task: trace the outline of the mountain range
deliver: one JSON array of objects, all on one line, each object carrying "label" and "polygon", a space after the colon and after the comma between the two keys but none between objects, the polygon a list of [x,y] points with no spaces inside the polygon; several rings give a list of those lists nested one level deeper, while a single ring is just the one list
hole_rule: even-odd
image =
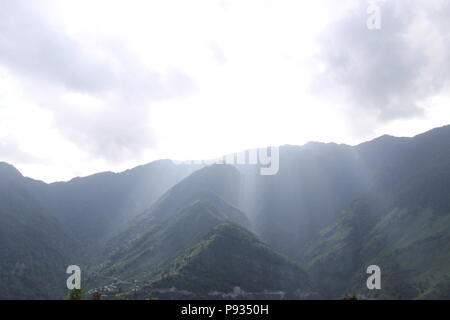
[{"label": "mountain range", "polygon": [[[80,265],[86,294],[101,290],[105,298],[120,299],[337,299],[347,295],[376,299],[450,299],[450,125],[409,138],[385,136],[354,146],[315,142],[300,146],[283,146],[279,148],[279,172],[275,175],[260,175],[257,166],[220,164],[210,165],[176,164],[170,160],[161,160],[119,173],[108,172],[62,182],[48,184],[25,177],[11,165],[0,162],[0,299],[62,299],[67,295],[65,270],[68,265]],[[366,286],[368,265],[378,265],[382,272],[382,290],[369,290]]]}]

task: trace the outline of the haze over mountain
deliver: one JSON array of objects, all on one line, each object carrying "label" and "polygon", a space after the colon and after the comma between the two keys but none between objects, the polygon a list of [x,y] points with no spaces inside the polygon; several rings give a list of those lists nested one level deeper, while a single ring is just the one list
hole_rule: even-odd
[{"label": "haze over mountain", "polygon": [[78,259],[73,254],[73,250],[79,246],[74,235],[69,232],[68,228],[58,221],[56,212],[53,212],[28,191],[29,180],[25,178],[13,167],[4,163],[0,163],[0,299],[46,299],[64,296],[66,289],[65,285],[65,271],[68,261]]},{"label": "haze over mountain", "polygon": [[[317,143],[280,147],[280,169],[277,175],[261,176],[256,166],[218,164],[210,166],[175,164],[169,160],[158,161],[117,174],[104,173],[60,183],[47,184],[24,177],[10,165],[0,163],[0,277],[2,285],[0,298],[64,298],[65,267],[70,264],[82,265],[85,289],[105,288],[107,297],[145,298],[149,296],[164,298],[271,298],[338,298],[347,294],[389,299],[450,298],[450,125],[408,139],[386,136],[355,146]],[[366,268],[374,263],[382,269],[382,290],[369,291],[366,287]]]},{"label": "haze over mountain", "polygon": [[236,168],[225,165],[215,165],[196,172],[172,188],[146,212],[136,218],[133,224],[113,238],[104,251],[110,256],[105,259],[106,263],[99,272],[100,274],[121,279],[138,279],[146,284],[145,290],[174,287],[189,297],[204,298],[232,293],[237,286],[244,291],[262,295],[267,291],[277,292],[289,289],[292,296],[299,290],[304,297],[312,293],[307,275],[296,265],[280,255],[276,254],[248,230],[250,224],[244,213],[234,207],[239,194],[240,175]]}]

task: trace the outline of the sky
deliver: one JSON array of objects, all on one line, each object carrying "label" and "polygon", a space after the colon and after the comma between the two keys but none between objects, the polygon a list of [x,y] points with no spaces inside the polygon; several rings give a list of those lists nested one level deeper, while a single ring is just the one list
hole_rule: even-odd
[{"label": "sky", "polygon": [[[25,175],[48,182],[65,180],[102,171],[120,171],[159,159],[207,159],[251,148],[289,144],[300,145],[313,141],[355,144],[383,135],[412,136],[436,127],[450,124],[449,84],[450,78],[450,0],[387,0],[383,1],[347,0],[318,0],[312,1],[284,0],[167,0],[163,1],[113,0],[0,0],[0,160],[14,165]],[[376,28],[368,24],[369,19],[379,22]]]}]

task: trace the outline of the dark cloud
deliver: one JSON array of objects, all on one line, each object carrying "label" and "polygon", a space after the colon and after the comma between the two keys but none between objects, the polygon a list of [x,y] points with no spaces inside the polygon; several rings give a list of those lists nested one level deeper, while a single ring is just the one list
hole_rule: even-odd
[{"label": "dark cloud", "polygon": [[[323,69],[315,74],[314,89],[321,94],[332,93],[344,96],[351,115],[365,113],[375,118],[378,123],[420,115],[423,111],[420,103],[445,89],[450,78],[449,67],[450,38],[448,38],[450,9],[449,1],[403,1],[387,0],[386,2],[378,1],[381,8],[381,30],[369,30],[366,25],[368,2],[359,1],[355,8],[325,30],[322,35],[318,61]],[[357,122],[353,116],[352,123]]]},{"label": "dark cloud", "polygon": [[[95,155],[111,161],[116,161],[155,146],[156,139],[152,130],[148,126],[151,103],[159,100],[180,98],[192,91],[194,87],[192,80],[180,70],[172,69],[162,73],[150,69],[119,40],[114,39],[98,38],[95,45],[86,45],[65,33],[60,24],[51,17],[44,15],[45,10],[39,10],[38,2],[0,0],[0,64],[21,80],[27,94],[38,104],[53,111],[56,127],[72,141]],[[99,111],[91,112],[80,112],[76,109],[66,107],[61,95],[68,92],[76,92],[91,96],[102,100],[106,107]],[[91,106],[81,106],[84,111]]]}]

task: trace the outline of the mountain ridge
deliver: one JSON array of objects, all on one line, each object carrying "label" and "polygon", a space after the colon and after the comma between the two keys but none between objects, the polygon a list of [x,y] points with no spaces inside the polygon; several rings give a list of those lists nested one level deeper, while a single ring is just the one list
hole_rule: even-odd
[{"label": "mountain ridge", "polygon": [[[262,264],[273,251],[300,266],[298,273],[307,272],[305,287],[310,294],[317,290],[323,298],[337,298],[348,293],[379,299],[425,299],[446,297],[450,290],[450,267],[447,262],[446,243],[450,243],[450,185],[450,126],[445,126],[408,138],[385,136],[354,146],[331,143],[313,143],[306,146],[284,146],[280,148],[280,170],[276,176],[260,176],[256,166],[216,164],[211,166],[176,164],[169,160],[158,161],[118,173],[105,173],[49,184],[25,177],[11,165],[0,162],[0,237],[5,237],[0,254],[0,276],[4,285],[0,297],[37,298],[60,297],[64,294],[64,264],[79,264],[88,276],[87,282],[92,288],[105,283],[96,273],[130,282],[137,277],[149,295],[157,276],[172,274],[176,262],[185,261],[197,244],[216,239],[209,233],[222,234],[214,228],[225,223],[231,224],[224,246],[230,248],[243,229],[249,237],[243,235],[242,247],[257,253],[260,242],[270,249],[254,257]],[[382,293],[367,292],[364,286],[366,274],[364,268],[368,263],[381,265],[388,284]],[[204,298],[211,292],[221,292],[217,297],[229,298],[235,296],[233,286],[227,286],[224,275],[209,271],[217,276],[216,287],[197,293]],[[35,288],[26,288],[27,278],[17,277],[17,272],[33,265],[36,269],[36,277],[48,283]],[[187,263],[182,270],[191,276],[170,280],[191,287],[189,277],[196,278],[200,265]],[[233,284],[250,295],[261,288],[237,284]],[[226,256],[236,264],[246,259],[242,251],[237,250],[236,257]],[[202,256],[214,257],[209,246],[201,247]],[[169,288],[157,288],[161,297],[170,297]],[[210,266],[224,266],[223,261],[217,256]],[[44,257],[49,264],[21,257]],[[49,268],[53,271],[51,280],[43,272]],[[276,273],[272,267],[274,278],[288,276]],[[231,272],[233,280],[239,279],[239,274]]]},{"label": "mountain ridge", "polygon": [[[343,143],[330,142],[310,141],[304,144],[300,145],[295,145],[287,144],[278,146],[281,148],[286,147],[292,147],[301,148],[311,144],[327,145],[328,144],[342,146],[355,147],[376,141],[380,139],[388,138],[405,139],[410,139],[429,134],[433,134],[442,130],[450,130],[450,125],[443,125],[417,134],[410,137],[389,135],[390,134],[385,134],[366,141],[361,142],[354,145]],[[173,164],[174,160],[168,159],[159,159],[144,163],[136,166],[122,171],[117,172],[113,171],[103,171],[92,174],[85,176],[78,176],[62,181],[56,181],[48,183],[32,177],[23,176],[32,180],[46,184],[63,183],[71,182],[74,180],[83,179],[98,175],[99,174],[113,174],[115,175],[124,173],[138,169],[144,168],[155,163],[165,163],[169,162]],[[13,164],[6,162],[0,161],[0,163],[6,164],[13,167],[20,172]]]}]

